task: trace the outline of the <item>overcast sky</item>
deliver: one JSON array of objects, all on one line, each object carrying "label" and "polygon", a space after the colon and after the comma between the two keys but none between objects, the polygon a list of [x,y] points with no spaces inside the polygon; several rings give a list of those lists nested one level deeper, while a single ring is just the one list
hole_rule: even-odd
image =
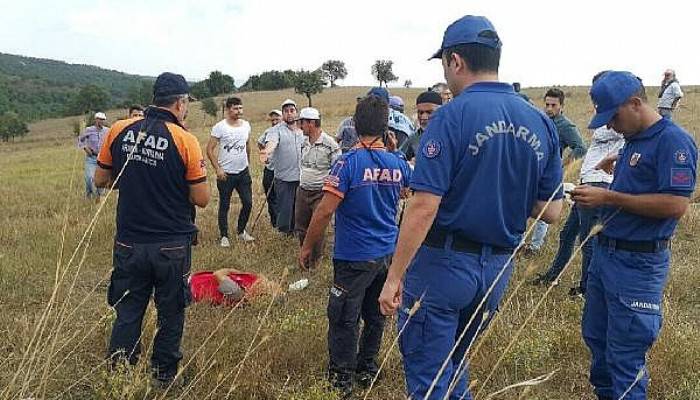
[{"label": "overcast sky", "polygon": [[54,2],[33,0],[0,0],[0,52],[89,64],[130,73],[154,76],[163,71],[179,72],[192,81],[203,79],[214,69],[234,76],[237,85],[242,85],[249,75],[272,69],[315,69],[328,59],[339,59],[345,61],[349,75],[340,85],[373,85],[370,67],[376,59],[392,59],[399,86],[408,78],[417,86],[427,86],[443,79],[439,61],[426,60],[439,47],[445,26],[465,14],[485,15],[493,22],[504,44],[500,80],[522,82],[523,86],[570,85],[588,85],[593,74],[602,69],[627,69],[639,75],[649,85],[658,85],[664,68],[675,68],[681,84],[700,84],[700,58],[697,42],[700,35],[697,12],[691,1],[663,1],[583,0],[579,1],[419,0],[388,1],[376,0],[319,1],[233,0],[67,0]]}]

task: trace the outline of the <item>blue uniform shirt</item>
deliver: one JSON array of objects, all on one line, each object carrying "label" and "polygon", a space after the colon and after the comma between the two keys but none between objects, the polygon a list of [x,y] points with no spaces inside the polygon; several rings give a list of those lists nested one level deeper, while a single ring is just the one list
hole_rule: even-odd
[{"label": "blue uniform shirt", "polygon": [[381,142],[372,145],[360,142],[354,149],[342,155],[333,166],[329,175],[326,179],[323,190],[335,194],[343,199],[336,212],[334,259],[349,261],[369,261],[394,253],[398,231],[396,217],[401,187],[407,187],[410,180],[411,170],[404,158],[398,153],[387,152]]},{"label": "blue uniform shirt", "polygon": [[[663,193],[689,197],[694,190],[696,178],[697,148],[691,136],[681,128],[668,119],[662,119],[646,130],[628,138],[616,164],[614,178],[610,189],[621,193],[640,194]],[[632,214],[612,207],[606,207],[602,217],[604,224],[603,234],[614,239],[641,241],[669,239],[672,235],[679,220],[673,218],[659,219]]]},{"label": "blue uniform shirt", "polygon": [[562,165],[557,134],[551,119],[518,96],[510,84],[495,82],[480,82],[470,86],[433,114],[421,139],[411,186],[414,190],[428,192],[443,197],[434,224],[441,229],[461,234],[472,240],[498,247],[515,247],[521,240],[528,218],[537,200],[547,201],[555,191],[554,199],[561,198]]}]

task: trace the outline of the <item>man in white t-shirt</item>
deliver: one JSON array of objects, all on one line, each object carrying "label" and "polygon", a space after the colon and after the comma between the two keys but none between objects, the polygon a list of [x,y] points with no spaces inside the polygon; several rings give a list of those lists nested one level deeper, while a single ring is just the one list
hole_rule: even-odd
[{"label": "man in white t-shirt", "polygon": [[659,90],[657,107],[659,114],[666,118],[671,119],[673,112],[676,108],[680,99],[684,96],[680,85],[676,77],[675,71],[671,69],[667,69],[664,73],[664,77]]},{"label": "man in white t-shirt", "polygon": [[237,97],[230,97],[225,102],[226,118],[212,127],[211,136],[207,145],[207,154],[216,171],[219,196],[218,223],[221,237],[220,243],[222,247],[230,247],[230,242],[228,236],[228,214],[232,194],[235,189],[238,194],[242,205],[239,215],[237,229],[238,238],[245,242],[254,241],[253,237],[247,233],[245,229],[252,210],[252,182],[249,170],[250,147],[248,143],[251,130],[250,124],[241,118],[243,111],[243,107],[241,99]]}]

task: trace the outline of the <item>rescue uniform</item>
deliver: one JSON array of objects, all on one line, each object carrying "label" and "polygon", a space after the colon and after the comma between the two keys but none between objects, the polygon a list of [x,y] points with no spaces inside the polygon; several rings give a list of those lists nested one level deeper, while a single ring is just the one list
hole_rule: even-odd
[{"label": "rescue uniform", "polygon": [[[385,319],[380,312],[378,298],[385,281],[390,260],[395,248],[398,232],[398,228],[395,222],[401,188],[407,187],[411,174],[408,164],[400,154],[387,152],[380,139],[373,142],[359,142],[356,147],[340,156],[326,179],[323,190],[342,199],[335,216],[334,281],[330,292],[327,312],[329,321],[328,341],[329,353],[329,370],[332,380],[341,385],[349,384],[354,373],[373,373],[377,370],[376,359],[381,343]],[[359,331],[360,317],[364,322],[361,338]]]},{"label": "rescue uniform", "polygon": [[[190,299],[188,280],[191,262],[191,240],[196,231],[193,221],[189,185],[206,181],[206,170],[200,146],[196,138],[182,127],[175,116],[166,109],[148,108],[143,118],[120,121],[114,124],[108,133],[98,158],[98,166],[111,170],[113,180],[119,174],[134,146],[137,146],[118,181],[120,190],[116,215],[116,232],[113,257],[113,268],[108,294],[108,302],[117,312],[110,339],[109,352],[111,356],[122,354],[133,364],[137,362],[140,352],[141,325],[146,308],[153,292],[158,313],[158,330],[153,344],[152,365],[156,379],[167,381],[176,376],[178,363],[182,357],[180,347],[185,317],[184,310]],[[138,140],[140,130],[146,131],[143,140]]]},{"label": "rescue uniform", "polygon": [[[582,321],[583,337],[592,354],[590,379],[600,399],[618,399],[627,389],[626,400],[646,399],[648,380],[645,365],[645,356],[658,336],[662,323],[662,297],[668,274],[670,254],[669,243],[678,222],[675,218],[658,219],[634,214],[605,206],[602,214],[603,230],[598,236],[589,268],[586,298]],[[661,119],[646,130],[629,137],[620,154],[610,189],[618,192],[634,194],[661,193],[689,197],[695,188],[697,148],[690,135],[668,119]],[[645,375],[633,385],[640,370]]]},{"label": "rescue uniform", "polygon": [[[551,119],[519,97],[510,84],[495,82],[479,82],[468,87],[433,114],[420,141],[411,188],[416,191],[431,193],[442,197],[434,222],[425,240],[408,268],[403,284],[403,296],[397,325],[399,330],[408,322],[399,342],[404,361],[408,395],[420,400],[425,397],[434,378],[473,314],[477,315],[431,394],[430,399],[443,399],[468,346],[478,332],[483,312],[487,310],[491,319],[506,288],[514,265],[507,260],[522,239],[527,220],[536,202],[561,198],[562,165],[557,134]],[[449,399],[471,399],[468,389],[468,374],[466,368]],[[504,272],[481,310],[476,308],[503,268]],[[409,320],[408,312],[422,295],[422,305]]]}]

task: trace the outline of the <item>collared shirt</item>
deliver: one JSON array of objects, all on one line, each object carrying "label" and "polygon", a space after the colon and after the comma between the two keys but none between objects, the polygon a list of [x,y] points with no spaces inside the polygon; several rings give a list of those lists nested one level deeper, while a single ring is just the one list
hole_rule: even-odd
[{"label": "collared shirt", "polygon": [[658,101],[657,107],[660,108],[673,109],[673,103],[679,98],[683,97],[683,93],[680,84],[676,81],[674,81],[665,89]]},{"label": "collared shirt", "polygon": [[442,198],[434,223],[436,227],[449,232],[459,233],[474,241],[500,247],[515,247],[521,240],[529,216],[537,200],[560,199],[563,195],[560,185],[563,173],[557,133],[552,120],[539,110],[522,100],[509,84],[497,82],[479,82],[468,87],[451,101],[434,112],[420,141],[411,187],[415,190],[432,193]]},{"label": "collared shirt", "polygon": [[597,164],[604,158],[609,155],[617,154],[624,144],[624,137],[615,131],[604,126],[594,130],[591,140],[591,142],[583,161],[580,172],[580,177],[581,183],[605,183],[610,184],[614,176],[600,169],[596,169]]},{"label": "collared shirt", "polygon": [[582,157],[586,154],[586,147],[576,125],[567,118],[563,113],[560,113],[552,119],[559,135],[560,153],[562,156],[565,149],[570,148],[573,159],[578,159]]},{"label": "collared shirt", "polygon": [[310,190],[321,190],[324,184],[324,180],[328,175],[331,167],[340,155],[340,147],[333,138],[323,131],[319,137],[312,145],[307,137],[302,147],[302,157],[301,166],[300,185],[303,189]]},{"label": "collared shirt", "polygon": [[[200,145],[196,137],[182,127],[175,116],[167,110],[151,107],[146,110],[145,118],[130,119],[116,122],[109,131],[97,160],[98,166],[110,170],[113,180],[125,168],[119,180],[119,192],[116,217],[116,240],[128,243],[154,243],[188,239],[196,230],[192,215],[193,206],[190,201],[190,185],[206,181],[206,169]],[[141,130],[146,131],[143,139],[139,140]]]},{"label": "collared shirt", "polygon": [[323,190],[336,195],[342,199],[336,213],[334,259],[349,261],[368,261],[393,254],[397,238],[398,230],[396,219],[401,188],[408,186],[411,175],[410,167],[400,153],[387,152],[381,140],[370,143],[360,142],[355,148],[341,155],[333,166],[329,175],[326,179]]},{"label": "collared shirt", "polygon": [[287,123],[282,122],[273,127],[268,131],[267,138],[268,142],[275,143],[275,149],[272,155],[272,161],[274,165],[275,178],[287,182],[298,182],[300,178],[301,148],[305,139],[300,129],[291,130]]},{"label": "collared shirt", "polygon": [[96,128],[98,127],[93,125],[86,128],[84,132],[78,136],[78,147],[82,149],[83,148],[89,148],[96,154],[99,152],[104,141],[104,139],[109,129],[108,127]]},{"label": "collared shirt", "polygon": [[403,144],[399,149],[402,153],[403,152],[407,160],[410,161],[414,159],[418,151],[419,147],[420,138],[421,138],[424,132],[422,128],[418,128],[413,136],[409,137]]},{"label": "collared shirt", "polygon": [[[615,166],[615,177],[609,189],[619,192],[633,194],[646,194],[661,193],[689,197],[694,190],[696,181],[697,147],[692,137],[680,127],[668,119],[661,119],[646,130],[628,138]],[[604,223],[603,234],[614,239],[641,241],[669,239],[673,234],[678,221],[675,217],[662,219],[642,216],[607,206],[601,219]]]},{"label": "collared shirt", "polygon": [[341,150],[345,152],[353,148],[359,140],[358,136],[355,130],[354,122],[353,117],[348,117],[341,121],[336,133],[336,138],[340,144]]}]

